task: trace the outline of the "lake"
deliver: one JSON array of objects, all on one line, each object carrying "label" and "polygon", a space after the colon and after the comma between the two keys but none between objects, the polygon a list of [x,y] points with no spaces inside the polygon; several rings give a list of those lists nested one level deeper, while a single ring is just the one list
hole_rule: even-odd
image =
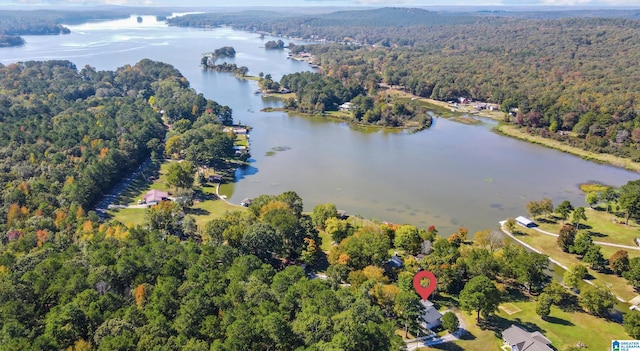
[{"label": "lake", "polygon": [[249,75],[270,74],[276,79],[287,73],[310,70],[309,64],[287,59],[287,50],[264,50],[265,41],[281,39],[272,37],[261,39],[257,34],[222,28],[207,30],[169,27],[146,15],[140,24],[133,15],[130,19],[69,26],[73,34],[61,36],[25,36],[26,46],[0,49],[0,62],[4,64],[30,60],[69,59],[80,68],[88,64],[99,70],[109,70],[147,58],[172,64],[190,81],[192,87],[207,97],[234,109],[234,121],[251,125],[251,164],[238,172],[233,186],[226,187],[230,201],[238,203],[244,198],[293,190],[303,198],[306,211],[318,204],[330,202],[351,214],[393,223],[408,223],[423,227],[435,225],[445,236],[463,225],[472,232],[496,228],[499,220],[524,214],[526,202],[549,197],[556,204],[568,199],[574,205],[585,205],[584,197],[577,184],[594,181],[617,186],[639,178],[639,174],[610,166],[592,163],[571,155],[495,134],[491,129],[496,123],[487,119],[478,125],[466,125],[436,116],[430,129],[414,134],[383,131],[361,132],[345,124],[275,112],[259,112],[264,107],[281,105],[278,100],[255,94],[257,82],[238,79],[229,74],[205,71],[199,65],[202,54],[224,46],[233,46],[237,52],[236,58],[226,61],[249,67]]}]

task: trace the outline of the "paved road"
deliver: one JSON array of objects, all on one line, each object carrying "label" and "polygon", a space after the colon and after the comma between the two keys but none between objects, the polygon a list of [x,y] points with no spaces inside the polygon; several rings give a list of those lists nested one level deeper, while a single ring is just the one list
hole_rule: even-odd
[{"label": "paved road", "polygon": [[151,164],[151,159],[148,159],[142,164],[127,178],[122,179],[120,183],[113,188],[106,194],[103,197],[96,205],[94,209],[100,218],[105,219],[106,217],[106,212],[111,204],[112,205],[115,200],[130,184],[148,168]]}]

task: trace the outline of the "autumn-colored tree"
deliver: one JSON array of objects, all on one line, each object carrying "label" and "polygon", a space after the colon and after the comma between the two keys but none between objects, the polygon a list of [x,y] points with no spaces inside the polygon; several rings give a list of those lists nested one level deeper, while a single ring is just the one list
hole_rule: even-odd
[{"label": "autumn-colored tree", "polygon": [[147,302],[147,301],[150,291],[148,284],[144,283],[146,284],[139,284],[136,288],[133,293],[136,305],[138,308],[142,309]]},{"label": "autumn-colored tree", "polygon": [[75,345],[70,346],[65,350],[69,351],[89,351],[93,350],[92,344],[90,342],[80,339],[82,340],[78,340],[73,344]]},{"label": "autumn-colored tree", "polygon": [[570,247],[574,244],[576,233],[577,232],[574,226],[567,224],[568,225],[563,225],[559,232],[559,236],[557,237],[557,241],[558,245],[562,250],[564,252],[570,252]]},{"label": "autumn-colored tree", "polygon": [[320,251],[314,239],[308,238],[303,238],[306,245],[301,254],[300,259],[309,266],[312,267],[316,264],[320,253]]},{"label": "autumn-colored tree", "polygon": [[363,269],[363,273],[367,280],[373,280],[379,283],[388,283],[389,281],[388,276],[387,278],[384,274],[384,269],[380,267],[369,265],[371,266],[368,266]]},{"label": "autumn-colored tree", "polygon": [[26,208],[21,208],[19,204],[15,203],[11,205],[7,214],[7,222],[10,226],[21,220],[25,218],[27,213],[29,212],[27,210],[25,214],[25,212]]},{"label": "autumn-colored tree", "polygon": [[628,253],[626,250],[618,250],[610,257],[609,261],[609,265],[612,271],[619,276],[622,276],[622,274],[630,269],[630,263]]},{"label": "autumn-colored tree", "polygon": [[44,229],[39,229],[41,230],[37,230],[36,234],[37,240],[37,246],[40,247],[45,243],[49,236],[49,235],[48,231]]},{"label": "autumn-colored tree", "polygon": [[272,200],[266,204],[261,207],[260,210],[259,216],[261,220],[263,220],[265,215],[269,212],[273,210],[282,209],[288,211],[291,209],[289,207],[285,202],[276,200]]},{"label": "autumn-colored tree", "polygon": [[56,228],[61,229],[66,225],[67,214],[65,210],[63,209],[58,209],[60,210],[56,211],[56,216],[54,220],[54,225],[55,223]]}]

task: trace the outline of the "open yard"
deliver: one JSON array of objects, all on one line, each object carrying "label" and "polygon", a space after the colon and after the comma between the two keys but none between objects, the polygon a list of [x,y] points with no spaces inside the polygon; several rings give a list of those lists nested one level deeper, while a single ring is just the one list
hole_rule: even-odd
[{"label": "open yard", "polygon": [[[192,215],[195,219],[197,225],[201,228],[210,220],[220,217],[229,211],[240,210],[246,210],[246,208],[238,205],[229,204],[225,201],[214,196],[215,192],[215,185],[207,183],[197,189],[196,194],[202,201],[197,201],[189,208],[185,209],[185,214]],[[139,177],[113,202],[117,204],[135,205],[140,198],[148,191],[154,189],[171,192],[174,189],[169,189],[166,183],[166,171],[170,162],[164,162],[149,183],[149,175]],[[142,225],[145,220],[146,208],[122,208],[107,211],[112,218],[126,225]]]},{"label": "open yard", "polygon": [[[569,267],[575,264],[583,264],[576,255],[563,252],[557,244],[557,238],[540,233],[534,230],[526,229],[523,235],[516,235],[516,237],[561,263],[564,266]],[[628,285],[625,279],[616,275],[599,273],[589,269],[589,273],[595,278],[593,282],[601,282],[607,286],[615,295],[627,300],[634,298],[637,294],[632,287]],[[612,247],[601,246],[603,255],[607,259],[619,249]],[[640,251],[633,251],[629,250],[629,258],[640,257]]]},{"label": "open yard", "polygon": [[[478,351],[497,350],[502,346],[501,331],[514,324],[524,328],[531,332],[540,331],[552,342],[552,346],[557,350],[563,350],[580,342],[588,346],[588,350],[608,350],[612,339],[630,339],[621,324],[593,316],[583,312],[571,311],[564,311],[553,305],[550,316],[545,321],[535,313],[536,302],[520,296],[511,296],[501,306],[499,313],[487,321],[481,320],[481,327],[476,324],[475,314],[470,315],[462,312],[469,334],[464,338],[455,342],[446,343],[427,348],[423,348],[419,350],[450,350],[454,351],[463,350]],[[510,313],[503,311],[508,309]]]},{"label": "open yard", "polygon": [[[596,209],[586,208],[587,221],[581,222],[579,232],[587,232],[591,234],[594,241],[599,241],[631,246],[635,246],[633,239],[640,237],[640,226],[635,220],[630,220],[628,225],[624,225],[624,218],[617,217],[613,214],[600,209]],[[536,222],[541,229],[554,233],[558,233],[563,224],[560,219],[550,216],[548,220],[538,218]]]}]

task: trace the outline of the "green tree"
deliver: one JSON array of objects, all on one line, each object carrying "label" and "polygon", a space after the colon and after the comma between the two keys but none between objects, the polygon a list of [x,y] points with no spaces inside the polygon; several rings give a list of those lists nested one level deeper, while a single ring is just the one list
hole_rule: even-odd
[{"label": "green tree", "polygon": [[459,296],[460,305],[463,310],[468,312],[477,311],[477,320],[479,323],[481,314],[485,317],[487,317],[494,313],[497,309],[501,299],[500,293],[493,282],[488,278],[484,276],[477,276],[468,281],[465,285]]},{"label": "green tree", "polygon": [[592,269],[596,270],[596,271],[600,272],[604,271],[607,262],[603,255],[601,251],[601,247],[594,244],[589,248],[583,257],[583,262],[588,263]]},{"label": "green tree", "polygon": [[610,309],[613,308],[615,302],[615,298],[611,292],[605,287],[588,285],[581,291],[579,299],[580,305],[590,313],[597,316],[606,317]]},{"label": "green tree", "polygon": [[542,214],[542,209],[540,205],[537,201],[531,201],[526,204],[526,208],[529,215],[533,218],[534,218],[539,215]]},{"label": "green tree", "polygon": [[626,215],[626,220],[625,222],[628,226],[629,220],[631,217],[638,218],[640,215],[640,180],[634,180],[636,181],[631,181],[619,188],[619,196],[618,201],[621,208],[625,211]]},{"label": "green tree", "polygon": [[330,203],[325,204],[320,204],[315,206],[311,215],[312,220],[314,225],[319,228],[324,229],[326,224],[326,220],[329,218],[336,217],[338,216],[337,210],[335,205]]},{"label": "green tree", "polygon": [[584,256],[589,249],[589,248],[593,246],[593,240],[588,232],[582,232],[577,235],[573,244],[570,249],[570,252],[576,254],[580,256]]},{"label": "green tree", "polygon": [[624,314],[623,323],[625,331],[629,334],[631,338],[636,340],[640,338],[640,313],[636,310],[631,310]]},{"label": "green tree", "polygon": [[325,232],[330,235],[330,236],[334,242],[339,244],[341,241],[350,235],[350,225],[346,220],[342,220],[335,217],[331,217],[326,219],[325,224]]},{"label": "green tree", "polygon": [[548,317],[551,311],[551,307],[553,302],[551,297],[547,294],[543,293],[538,296],[535,313],[538,315],[544,320]]},{"label": "green tree", "polygon": [[618,250],[610,257],[609,261],[609,265],[612,271],[619,276],[622,276],[624,272],[628,271],[630,268],[630,263],[627,250]]},{"label": "green tree", "polygon": [[450,311],[446,311],[441,318],[442,327],[452,333],[456,332],[459,328],[459,320],[455,313],[454,313]]},{"label": "green tree", "polygon": [[551,199],[547,198],[543,198],[543,199],[544,200],[540,201],[539,205],[541,212],[545,215],[545,219],[546,217],[554,212],[554,207]]},{"label": "green tree", "polygon": [[565,223],[564,222],[568,217],[570,213],[574,210],[572,205],[571,204],[568,200],[565,200],[562,202],[556,207],[555,212],[559,215],[562,220],[563,225]]},{"label": "green tree", "polygon": [[640,257],[633,257],[629,262],[629,270],[623,273],[622,275],[628,282],[630,284],[637,289],[640,288]]},{"label": "green tree", "polygon": [[579,207],[574,210],[572,217],[572,220],[577,230],[580,226],[580,221],[584,220],[585,222],[587,219],[584,207]]},{"label": "green tree", "polygon": [[420,252],[422,245],[422,239],[420,235],[417,227],[410,225],[403,225],[396,229],[395,235],[395,239],[394,243],[396,248],[407,251],[407,253],[414,255]]},{"label": "green tree", "polygon": [[396,296],[394,307],[394,311],[398,321],[405,331],[405,338],[406,338],[409,330],[414,330],[418,328],[418,318],[423,312],[424,308],[419,301],[419,297],[414,292],[402,291]]},{"label": "green tree", "polygon": [[585,202],[590,206],[588,207],[593,208],[594,205],[598,203],[599,199],[599,194],[596,192],[590,192],[586,194],[586,197]]},{"label": "green tree", "polygon": [[611,202],[616,201],[618,197],[618,193],[614,187],[608,186],[602,191],[601,196],[601,200],[605,202],[606,204],[606,209],[607,213],[609,213],[611,208]]},{"label": "green tree", "polygon": [[181,162],[174,162],[170,163],[167,169],[167,175],[166,177],[167,185],[177,188],[188,189],[192,187],[194,182],[195,174],[195,166],[191,162],[187,161],[183,161]]},{"label": "green tree", "polygon": [[178,235],[182,230],[179,223],[182,210],[180,205],[171,201],[163,201],[151,207],[146,210],[146,224],[150,230],[158,230],[165,234],[171,234]]},{"label": "green tree", "polygon": [[241,249],[244,253],[254,255],[266,261],[281,252],[283,244],[281,237],[279,237],[273,227],[265,223],[256,223],[247,228],[246,230],[243,236],[242,236]]},{"label": "green tree", "polygon": [[567,270],[565,272],[563,276],[563,280],[568,287],[577,288],[580,281],[584,280],[588,272],[587,268],[580,264],[576,264],[571,267]]}]

